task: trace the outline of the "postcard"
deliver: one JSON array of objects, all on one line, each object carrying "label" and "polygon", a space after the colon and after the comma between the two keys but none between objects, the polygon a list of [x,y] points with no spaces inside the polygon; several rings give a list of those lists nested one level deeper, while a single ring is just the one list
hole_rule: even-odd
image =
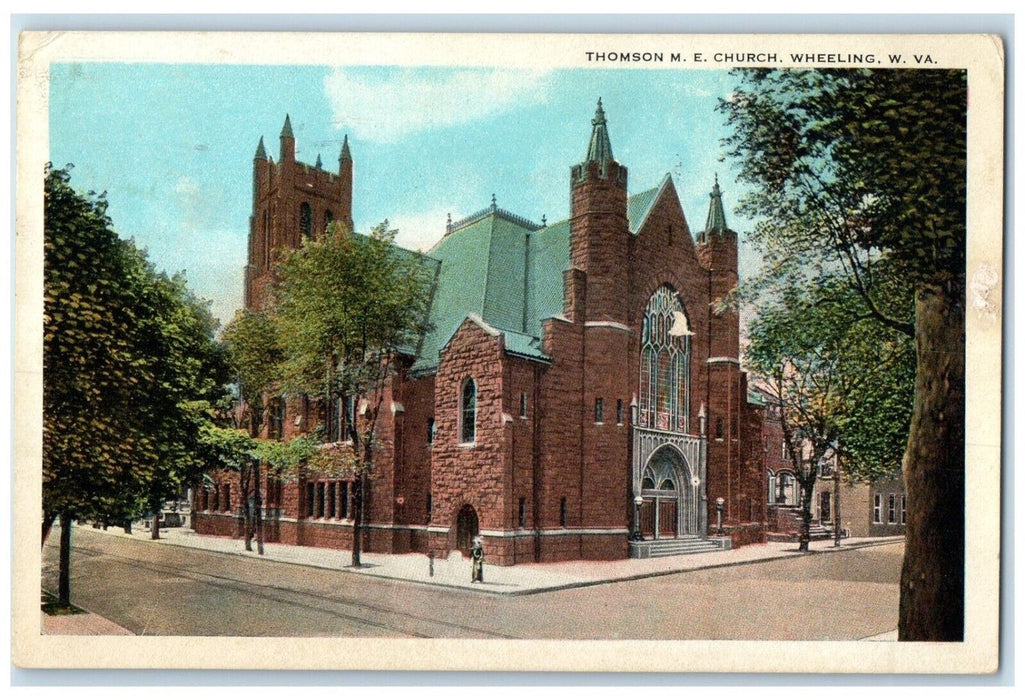
[{"label": "postcard", "polygon": [[13,663],[26,668],[111,668],[880,673],[994,673],[999,657],[1004,45],[992,35],[667,35],[23,32],[18,46]]}]

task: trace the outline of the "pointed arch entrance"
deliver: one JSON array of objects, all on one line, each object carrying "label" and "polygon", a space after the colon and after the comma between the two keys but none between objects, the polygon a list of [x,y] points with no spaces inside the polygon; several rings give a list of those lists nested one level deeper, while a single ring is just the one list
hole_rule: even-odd
[{"label": "pointed arch entrance", "polygon": [[700,534],[698,512],[697,486],[695,476],[682,453],[671,445],[664,445],[651,454],[642,472],[641,485],[640,533],[646,539],[665,539]]}]

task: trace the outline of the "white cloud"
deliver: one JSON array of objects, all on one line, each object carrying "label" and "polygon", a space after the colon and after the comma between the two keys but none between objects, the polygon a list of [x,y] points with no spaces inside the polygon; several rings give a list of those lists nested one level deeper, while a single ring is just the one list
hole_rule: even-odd
[{"label": "white cloud", "polygon": [[334,123],[340,128],[352,128],[359,138],[379,142],[393,142],[412,134],[429,129],[464,124],[543,101],[549,88],[548,73],[539,71],[498,69],[466,69],[432,72],[408,69],[397,69],[374,75],[336,68],[325,78],[325,91],[332,108]]},{"label": "white cloud", "polygon": [[[399,230],[395,242],[404,248],[426,252],[444,236],[448,212],[442,209],[436,209],[431,211],[415,212],[400,214],[389,218],[389,228]],[[453,221],[461,217],[452,212]]]}]

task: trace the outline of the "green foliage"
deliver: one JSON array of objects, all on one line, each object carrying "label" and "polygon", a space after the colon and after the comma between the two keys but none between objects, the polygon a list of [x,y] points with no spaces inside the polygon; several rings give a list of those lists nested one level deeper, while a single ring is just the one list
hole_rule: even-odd
[{"label": "green foliage", "polygon": [[229,364],[239,384],[239,392],[246,405],[256,408],[262,405],[262,393],[279,381],[279,369],[283,356],[274,317],[267,312],[247,309],[237,313],[221,335],[221,341],[227,354]]},{"label": "green foliage", "polygon": [[280,382],[285,391],[323,397],[328,402],[358,397],[363,410],[346,426],[349,451],[333,448],[317,454],[318,467],[325,472],[361,474],[372,469],[378,415],[386,383],[395,369],[395,359],[399,352],[412,353],[424,331],[429,308],[432,278],[417,256],[394,246],[395,231],[390,231],[385,221],[366,236],[356,235],[336,223],[322,238],[305,238],[300,248],[284,252],[275,293],[275,318],[280,338],[288,338],[281,351]]},{"label": "green foliage", "polygon": [[826,275],[842,274],[850,291],[863,297],[870,312],[880,321],[912,336],[912,313],[902,294],[893,295],[893,285],[903,285],[908,295],[915,286],[939,283],[964,274],[965,235],[967,83],[964,71],[930,70],[759,70],[737,70],[740,86],[720,107],[733,131],[726,144],[742,166],[742,179],[754,185],[741,210],[758,220],[751,239],[764,251],[769,269],[778,273],[802,259]]},{"label": "green foliage", "polygon": [[73,517],[116,521],[138,516],[145,503],[151,508],[173,495],[203,467],[197,448],[200,428],[209,418],[208,405],[221,394],[225,373],[224,357],[213,338],[215,323],[206,305],[188,291],[183,277],[158,274],[134,244],[119,239],[110,224],[103,195],[81,195],[72,190],[68,171],[51,169],[46,173],[44,196],[44,376],[43,497],[44,519],[63,512]]},{"label": "green foliage", "polygon": [[913,405],[915,362],[913,341],[904,334],[876,321],[859,296],[842,293],[844,280],[831,280],[831,284],[787,286],[761,301],[756,319],[751,322],[746,357],[750,367],[766,381],[767,387],[781,408],[784,427],[795,447],[806,442],[811,445],[816,460],[831,449],[838,453],[846,477],[857,480],[868,480],[897,473],[906,442]]},{"label": "green foliage", "polygon": [[282,385],[291,392],[315,395],[364,396],[379,385],[390,369],[388,360],[398,351],[415,349],[426,323],[432,280],[417,256],[393,246],[395,233],[383,222],[367,236],[355,235],[336,222],[322,238],[306,238],[299,249],[286,251],[279,269],[280,281],[275,291],[279,336],[287,339],[282,366]]}]

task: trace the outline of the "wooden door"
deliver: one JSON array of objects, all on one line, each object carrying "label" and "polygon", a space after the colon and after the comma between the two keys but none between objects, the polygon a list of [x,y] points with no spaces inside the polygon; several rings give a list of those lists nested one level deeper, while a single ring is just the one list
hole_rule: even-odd
[{"label": "wooden door", "polygon": [[673,538],[677,536],[677,504],[675,499],[659,499],[659,516],[658,521],[660,538]]},{"label": "wooden door", "polygon": [[655,535],[655,501],[652,499],[646,499],[642,502],[640,517],[640,527],[642,536],[646,539],[652,539]]}]

